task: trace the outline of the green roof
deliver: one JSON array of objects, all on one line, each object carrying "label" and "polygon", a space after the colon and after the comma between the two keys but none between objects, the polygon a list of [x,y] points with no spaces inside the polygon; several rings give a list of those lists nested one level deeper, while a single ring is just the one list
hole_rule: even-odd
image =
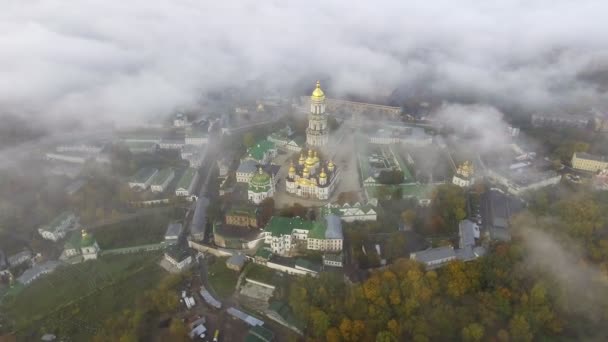
[{"label": "green roof", "polygon": [[157,170],[158,169],[146,167],[141,169],[133,176],[132,175],[131,181],[137,183],[142,183],[148,180]]},{"label": "green roof", "polygon": [[236,207],[232,207],[228,210],[226,215],[239,215],[256,216],[257,209],[255,207],[247,206],[240,206],[238,207],[234,206]]},{"label": "green roof", "polygon": [[263,159],[264,158],[264,154],[268,151],[275,148],[275,144],[272,142],[268,140],[262,140],[258,142],[247,151],[249,157],[253,158],[255,160],[259,161]]},{"label": "green roof", "polygon": [[155,175],[152,181],[152,184],[159,185],[159,184],[163,184],[170,176],[173,171],[171,168],[163,168]]},{"label": "green roof", "polygon": [[249,330],[249,332],[248,336],[251,335],[257,338],[262,341],[269,342],[270,342],[274,340],[274,334],[272,331],[261,326],[255,326]]},{"label": "green roof", "polygon": [[316,221],[312,224],[312,229],[309,234],[309,238],[318,239],[325,239],[326,235],[326,230],[327,228],[325,219],[321,219]]},{"label": "green roof", "polygon": [[309,230],[313,229],[313,224],[311,221],[305,220],[299,217],[289,218],[290,217],[273,216],[264,229],[265,232],[270,232],[274,236],[290,235],[294,229]]},{"label": "green roof", "polygon": [[188,189],[197,171],[196,169],[192,168],[187,168],[180,179],[177,186],[177,189],[182,188],[184,189]]},{"label": "green roof", "polygon": [[300,329],[303,328],[303,324],[295,318],[293,314],[291,309],[286,302],[280,301],[272,301],[269,306],[270,310],[275,312],[284,320],[288,323]]},{"label": "green roof", "polygon": [[260,257],[264,259],[269,260],[272,254],[273,253],[269,250],[264,248],[259,248],[256,252],[255,256]]},{"label": "green roof", "polygon": [[75,249],[79,248],[81,240],[81,235],[77,232],[73,232],[75,233],[72,233],[67,241],[66,241],[64,245],[64,249]]},{"label": "green roof", "polygon": [[90,234],[87,233],[86,235],[82,236],[82,238],[80,242],[80,246],[83,247],[87,247],[92,245],[96,242],[95,241],[94,237]]},{"label": "green roof", "polygon": [[252,177],[249,183],[249,190],[255,192],[266,192],[270,190],[271,186],[271,178],[269,174],[263,171],[257,171]]},{"label": "green roof", "polygon": [[71,215],[72,215],[72,212],[68,211],[64,211],[53,219],[48,225],[49,230],[52,230],[57,227]]},{"label": "green roof", "polygon": [[295,262],[295,265],[305,269],[310,270],[317,272],[321,272],[320,271],[321,266],[317,264],[313,263],[308,260],[301,258],[297,258]]}]

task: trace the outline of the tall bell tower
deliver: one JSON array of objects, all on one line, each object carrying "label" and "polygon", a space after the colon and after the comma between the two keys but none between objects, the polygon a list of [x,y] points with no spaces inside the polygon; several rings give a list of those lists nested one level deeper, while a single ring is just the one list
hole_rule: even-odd
[{"label": "tall bell tower", "polygon": [[309,124],[306,133],[308,146],[321,147],[327,145],[328,141],[329,133],[327,122],[327,114],[325,114],[325,95],[321,88],[319,80],[317,81],[315,90],[312,92],[310,104]]}]

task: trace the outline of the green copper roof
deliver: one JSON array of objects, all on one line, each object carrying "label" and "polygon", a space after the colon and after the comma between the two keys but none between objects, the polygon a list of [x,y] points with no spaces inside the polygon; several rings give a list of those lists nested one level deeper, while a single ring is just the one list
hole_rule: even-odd
[{"label": "green copper roof", "polygon": [[311,221],[305,220],[299,217],[289,218],[287,217],[273,216],[264,229],[265,232],[270,232],[274,236],[290,235],[294,229],[306,230],[310,231],[313,227],[313,223]]},{"label": "green copper roof", "polygon": [[75,249],[79,248],[81,240],[81,235],[77,232],[73,232],[75,233],[72,233],[67,241],[66,241],[64,245],[64,249]]},{"label": "green copper roof", "polygon": [[326,235],[326,224],[324,219],[323,219],[315,221],[312,225],[312,229],[309,234],[309,238],[318,239],[325,239]]},{"label": "green copper roof", "polygon": [[86,235],[82,236],[82,238],[80,244],[81,247],[87,247],[92,245],[96,242],[95,241],[94,237],[90,234],[87,233]]},{"label": "green copper roof", "polygon": [[182,188],[184,189],[188,189],[196,173],[196,169],[192,168],[187,168],[182,176],[179,181],[177,187],[177,189]]},{"label": "green copper roof", "polygon": [[259,161],[263,159],[264,158],[264,154],[268,151],[275,148],[275,144],[273,142],[266,140],[262,140],[258,142],[247,151],[248,155],[255,160]]},{"label": "green copper roof", "polygon": [[265,172],[260,170],[255,173],[251,179],[249,183],[248,189],[253,192],[259,193],[260,192],[268,192],[271,188],[271,178],[269,174]]},{"label": "green copper roof", "polygon": [[269,250],[264,248],[259,248],[256,252],[255,256],[257,256],[262,258],[268,260],[272,254],[273,253]]}]

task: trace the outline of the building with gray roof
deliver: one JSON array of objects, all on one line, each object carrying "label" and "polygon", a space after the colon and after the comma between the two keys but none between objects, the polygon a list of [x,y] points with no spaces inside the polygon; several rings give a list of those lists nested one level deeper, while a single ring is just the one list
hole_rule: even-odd
[{"label": "building with gray roof", "polygon": [[33,267],[25,271],[17,280],[20,284],[27,285],[35,280],[44,275],[52,272],[62,264],[58,261],[47,261],[42,263],[34,265]]},{"label": "building with gray roof", "polygon": [[459,224],[459,248],[463,249],[463,248],[467,247],[475,246],[475,242],[480,236],[479,226],[474,222],[470,220],[462,220]]},{"label": "building with gray roof", "polygon": [[452,261],[456,259],[456,253],[452,246],[444,246],[442,247],[438,247],[416,252],[410,254],[410,259],[418,261],[424,264],[427,269],[432,269],[437,268],[443,266]]},{"label": "building with gray roof", "polygon": [[169,222],[166,232],[164,236],[165,241],[167,242],[176,243],[183,231],[183,227],[182,223],[174,222],[170,223]]},{"label": "building with gray roof", "polygon": [[207,217],[206,213],[209,201],[204,195],[197,200],[196,205],[195,212],[194,212],[190,227],[190,233],[193,239],[197,241],[202,241],[205,237],[206,228],[207,224]]},{"label": "building with gray roof", "polygon": [[138,188],[144,190],[148,188],[157,174],[159,169],[146,167],[141,169],[133,176],[131,178],[128,184],[130,188]]}]

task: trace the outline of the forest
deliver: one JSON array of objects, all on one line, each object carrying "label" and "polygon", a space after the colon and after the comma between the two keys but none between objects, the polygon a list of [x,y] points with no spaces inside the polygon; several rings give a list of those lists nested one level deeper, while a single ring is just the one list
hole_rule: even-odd
[{"label": "forest", "polygon": [[[399,259],[390,266],[374,270],[364,282],[347,286],[341,277],[331,274],[323,274],[318,278],[300,278],[291,284],[285,296],[295,315],[306,324],[306,333],[309,341],[461,341],[607,340],[608,330],[602,323],[608,319],[608,301],[605,297],[608,259],[608,195],[578,191],[557,187],[533,194],[530,199],[530,208],[513,219],[513,241],[492,244],[488,255],[471,262],[455,261],[442,268],[427,271],[418,263],[405,259]],[[532,238],[538,234],[558,247],[547,258],[549,266],[537,262],[543,242]],[[577,284],[584,284],[585,288],[574,288],[569,277],[560,274],[571,274],[577,277]],[[572,260],[572,264],[558,263],[553,260]]]}]

